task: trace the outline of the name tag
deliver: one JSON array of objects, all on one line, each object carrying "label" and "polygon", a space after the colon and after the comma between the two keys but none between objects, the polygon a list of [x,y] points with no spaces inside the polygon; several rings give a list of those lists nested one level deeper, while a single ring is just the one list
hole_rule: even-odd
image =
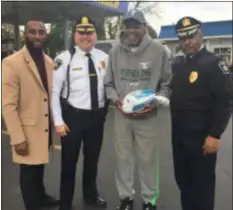
[{"label": "name tag", "polygon": [[82,70],[82,67],[75,67],[71,69],[74,71],[78,71]]}]

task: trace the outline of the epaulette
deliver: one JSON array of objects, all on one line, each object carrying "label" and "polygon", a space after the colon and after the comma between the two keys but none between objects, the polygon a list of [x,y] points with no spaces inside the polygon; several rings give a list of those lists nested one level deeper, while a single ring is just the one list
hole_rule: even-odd
[{"label": "epaulette", "polygon": [[202,65],[209,64],[220,61],[222,59],[218,57],[217,56],[210,52],[206,51],[207,52],[204,52],[203,56],[200,58],[199,63],[200,64]]}]

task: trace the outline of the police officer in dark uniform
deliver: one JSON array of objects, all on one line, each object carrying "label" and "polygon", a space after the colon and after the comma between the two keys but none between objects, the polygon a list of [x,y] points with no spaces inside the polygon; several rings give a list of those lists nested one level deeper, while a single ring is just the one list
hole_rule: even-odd
[{"label": "police officer in dark uniform", "polygon": [[231,74],[226,62],[218,58],[204,47],[201,29],[201,22],[191,17],[184,17],[178,21],[175,27],[180,43],[180,45],[184,54],[175,58],[173,62],[173,78],[171,84],[172,91],[171,104],[172,126],[172,140],[175,178],[181,193],[182,210],[214,210],[215,185],[215,172],[217,153],[219,149],[221,136],[225,130],[231,115],[231,109],[232,103],[231,99],[232,85]]},{"label": "police officer in dark uniform", "polygon": [[71,49],[64,52],[56,57],[55,61],[57,65],[54,71],[53,77],[52,100],[51,99],[53,117],[56,131],[61,138],[62,151],[61,172],[60,201],[60,210],[71,210],[75,186],[75,182],[76,166],[81,145],[83,143],[84,164],[83,169],[83,183],[82,181],[83,197],[85,203],[92,206],[106,208],[106,202],[99,194],[96,183],[98,162],[102,144],[104,124],[106,112],[106,99],[104,85],[104,78],[106,71],[106,64],[109,56],[104,52],[95,48],[96,38],[96,27],[93,21],[88,16],[82,16],[77,20],[73,36],[73,41],[74,45]]},{"label": "police officer in dark uniform", "polygon": [[230,66],[230,70],[233,74],[233,64],[231,64]]}]

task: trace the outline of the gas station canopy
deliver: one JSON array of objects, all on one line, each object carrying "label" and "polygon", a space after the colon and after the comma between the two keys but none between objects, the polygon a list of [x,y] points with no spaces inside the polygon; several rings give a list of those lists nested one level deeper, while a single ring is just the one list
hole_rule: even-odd
[{"label": "gas station canopy", "polygon": [[114,0],[116,1],[92,1],[86,2],[93,5],[94,5],[98,7],[100,7],[108,11],[119,15],[120,14],[125,14],[128,10],[128,2],[126,1],[118,1]]},{"label": "gas station canopy", "polygon": [[2,1],[2,23],[12,23],[14,24],[17,20],[17,24],[23,25],[29,20],[35,18],[39,19],[46,23],[50,23],[55,21],[67,19],[70,20],[75,20],[80,15],[88,15],[93,18],[97,18],[99,19],[105,17],[113,16],[117,16],[123,14],[127,12],[128,6],[128,2],[124,2],[117,0],[109,2],[107,1],[94,1],[96,0],[89,1],[80,1],[71,1],[55,2],[49,1],[51,2],[35,1]]},{"label": "gas station canopy", "polygon": [[87,1],[82,0],[80,1],[70,1],[65,1],[59,2],[53,1],[48,2],[44,1],[2,1],[2,23],[13,24],[15,29],[15,49],[19,49],[20,45],[19,30],[19,25],[25,25],[28,20],[37,19],[42,21],[45,23],[51,23],[59,21],[64,21],[64,44],[65,50],[69,45],[69,37],[68,32],[69,26],[69,22],[77,19],[81,15],[86,15],[91,17],[96,23],[98,26],[98,22],[106,17],[122,15],[127,12],[128,8],[128,2],[123,2],[119,0],[111,1],[95,1],[97,0]]}]

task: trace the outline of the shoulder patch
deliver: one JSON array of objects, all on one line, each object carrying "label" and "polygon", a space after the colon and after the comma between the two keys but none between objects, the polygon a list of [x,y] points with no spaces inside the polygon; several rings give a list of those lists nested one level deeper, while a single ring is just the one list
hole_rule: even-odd
[{"label": "shoulder patch", "polygon": [[54,70],[57,70],[62,64],[63,63],[61,59],[56,59],[55,62]]},{"label": "shoulder patch", "polygon": [[224,61],[219,61],[218,64],[218,66],[223,73],[224,74],[230,74],[230,70],[228,64]]}]

